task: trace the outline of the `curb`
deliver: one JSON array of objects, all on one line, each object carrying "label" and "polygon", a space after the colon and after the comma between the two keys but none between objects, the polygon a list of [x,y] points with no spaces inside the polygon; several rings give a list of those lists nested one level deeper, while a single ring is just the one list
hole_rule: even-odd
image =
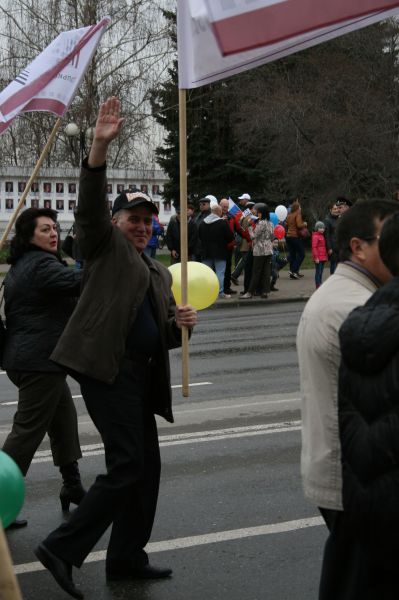
[{"label": "curb", "polygon": [[234,307],[234,308],[244,306],[266,306],[270,305],[291,303],[298,302],[307,302],[311,296],[308,294],[303,295],[286,298],[274,298],[262,299],[254,298],[246,300],[234,299],[218,300],[212,305],[207,308],[212,309],[220,309]]}]

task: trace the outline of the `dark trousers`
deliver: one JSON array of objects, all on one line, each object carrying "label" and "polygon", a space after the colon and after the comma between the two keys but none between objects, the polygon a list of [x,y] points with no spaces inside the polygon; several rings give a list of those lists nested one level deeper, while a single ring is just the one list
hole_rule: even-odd
[{"label": "dark trousers", "polygon": [[253,262],[253,252],[251,248],[246,254],[246,258],[244,272],[244,292],[248,292],[251,281],[252,276]]},{"label": "dark trousers", "polygon": [[252,294],[256,293],[257,291],[261,294],[270,293],[271,263],[272,255],[265,255],[263,256],[254,256],[253,261],[252,274],[248,292]]},{"label": "dark trousers", "polygon": [[232,258],[233,250],[231,249],[232,250],[227,250],[226,263],[223,288],[225,292],[231,289],[231,274]]},{"label": "dark trousers", "polygon": [[331,255],[329,258],[330,266],[330,272],[331,276],[335,272],[338,262],[338,258],[335,256]]},{"label": "dark trousers", "polygon": [[298,273],[305,256],[304,248],[302,239],[294,237],[287,237],[286,242],[289,253],[290,272],[294,273]]},{"label": "dark trousers", "polygon": [[315,281],[316,287],[320,286],[322,282],[323,273],[325,262],[323,261],[318,262],[320,263],[315,263]]},{"label": "dark trousers", "polygon": [[248,251],[244,251],[246,252],[239,252],[235,254],[235,268],[232,274],[232,277],[236,279],[240,276],[242,272],[245,268],[248,255]]},{"label": "dark trousers", "polygon": [[329,530],[329,534],[325,546],[319,592],[319,600],[395,600],[399,597],[397,575],[397,560],[392,569],[388,569],[384,561],[383,555],[374,544],[367,545],[361,541],[355,531],[349,516],[343,511],[338,511],[319,508]]},{"label": "dark trousers", "polygon": [[19,390],[17,411],[14,416],[12,429],[3,446],[3,451],[13,458],[25,476],[35,453],[47,432],[48,432],[54,464],[58,466],[63,466],[71,463],[82,457],[79,442],[76,409],[64,373],[46,373],[36,372],[6,371],[9,378]]},{"label": "dark trousers", "polygon": [[147,564],[148,558],[143,549],[148,542],[151,534],[157,503],[160,474],[160,456],[156,423],[148,393],[150,370],[145,364],[124,360],[114,384],[110,385],[88,378],[81,378],[81,390],[88,412],[101,436],[105,449],[106,474],[99,475],[83,500],[72,514],[70,519],[50,534],[44,542],[51,551],[68,562],[79,567],[108,527],[112,524],[112,530],[107,553],[106,568],[126,573],[132,567]]}]

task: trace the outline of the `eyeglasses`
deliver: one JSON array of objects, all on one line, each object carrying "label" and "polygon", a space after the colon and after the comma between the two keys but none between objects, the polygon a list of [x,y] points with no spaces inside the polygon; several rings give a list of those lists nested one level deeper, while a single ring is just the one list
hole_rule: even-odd
[{"label": "eyeglasses", "polygon": [[367,242],[372,242],[380,239],[380,236],[378,235],[374,236],[364,237],[360,238],[360,239]]}]

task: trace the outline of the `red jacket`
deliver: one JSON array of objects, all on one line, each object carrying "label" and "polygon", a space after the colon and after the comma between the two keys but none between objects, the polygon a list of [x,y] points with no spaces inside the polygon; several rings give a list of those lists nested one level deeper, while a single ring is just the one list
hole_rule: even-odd
[{"label": "red jacket", "polygon": [[324,234],[318,231],[312,233],[312,252],[313,260],[323,261],[327,261],[328,258],[325,239]]},{"label": "red jacket", "polygon": [[251,239],[248,231],[243,229],[241,226],[240,221],[243,215],[241,211],[237,212],[234,216],[234,227],[238,234],[249,242],[251,242]]}]

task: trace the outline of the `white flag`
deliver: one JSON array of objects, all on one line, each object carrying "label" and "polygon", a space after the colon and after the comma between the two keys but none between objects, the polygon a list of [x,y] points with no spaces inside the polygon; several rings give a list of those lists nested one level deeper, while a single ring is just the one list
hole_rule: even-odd
[{"label": "white flag", "polygon": [[[195,88],[268,63],[350,32],[399,14],[399,1],[379,0],[281,0],[208,0],[178,0],[178,37],[179,87],[183,89]],[[303,10],[299,19],[288,19],[288,14],[280,11],[301,5]],[[269,20],[271,13],[267,13],[265,9],[274,11],[274,21]],[[284,23],[277,20],[284,14]],[[223,56],[221,48],[228,55]],[[351,9],[349,17],[347,7]],[[255,21],[257,24],[255,38]],[[336,8],[342,9],[340,14]]]},{"label": "white flag", "polygon": [[110,17],[105,17],[98,24],[62,33],[31,63],[0,93],[0,134],[4,132],[19,113],[33,111],[48,111],[61,117],[65,114],[81,82],[93,55],[110,21]]}]

